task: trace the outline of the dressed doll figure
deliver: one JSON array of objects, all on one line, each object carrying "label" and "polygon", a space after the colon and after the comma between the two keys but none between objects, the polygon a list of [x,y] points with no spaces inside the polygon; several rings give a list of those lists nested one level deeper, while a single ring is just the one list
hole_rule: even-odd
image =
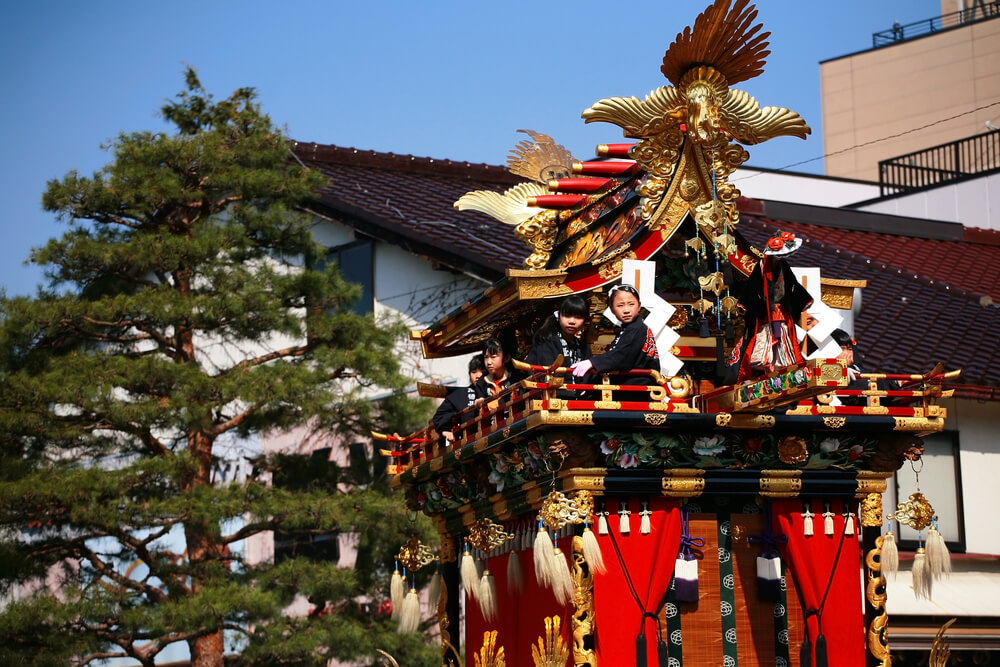
[{"label": "dressed doll figure", "polygon": [[[653,334],[640,315],[641,307],[637,290],[630,285],[624,284],[612,287],[608,295],[608,304],[613,314],[621,323],[621,327],[613,341],[605,353],[575,364],[572,368],[573,376],[581,377],[592,371],[600,373],[638,369],[660,370],[659,356]],[[648,384],[648,377],[633,377],[626,380],[622,384]]]},{"label": "dressed doll figure", "polygon": [[801,247],[802,240],[787,232],[783,232],[768,241],[764,255],[747,280],[740,303],[745,312],[745,333],[736,344],[728,361],[726,383],[740,382],[791,365],[804,363],[804,358],[795,335],[795,323],[799,321],[802,312],[814,300],[796,278],[784,257]]}]

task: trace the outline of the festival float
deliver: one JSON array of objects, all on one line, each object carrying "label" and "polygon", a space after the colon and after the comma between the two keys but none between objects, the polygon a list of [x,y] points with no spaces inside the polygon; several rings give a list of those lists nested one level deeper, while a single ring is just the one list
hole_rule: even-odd
[{"label": "festival float", "polygon": [[[436,568],[431,599],[438,620],[444,665],[509,666],[602,665],[889,665],[884,573],[896,560],[892,535],[883,536],[883,494],[894,471],[922,455],[921,435],[944,429],[947,373],[940,367],[896,375],[856,373],[829,343],[829,331],[802,330],[808,302],[832,314],[849,309],[864,281],[791,271],[792,251],[801,240],[783,233],[757,249],[740,234],[740,192],[727,178],[750,156],[744,147],[780,136],[805,137],[811,130],[795,111],[764,106],[734,85],[761,74],[769,46],[752,4],[718,0],[668,47],[660,70],[669,82],[643,98],[603,98],[582,113],[584,121],[617,124],[628,142],[600,145],[591,161],[578,161],[548,136],[530,131],[507,160],[511,171],[527,180],[505,192],[471,192],[455,207],[487,213],[510,225],[531,250],[522,266],[426,330],[412,332],[427,358],[469,355],[495,336],[519,359],[525,358],[533,332],[568,294],[586,298],[593,352],[605,350],[615,331],[605,309],[608,288],[627,283],[640,297],[660,358],[660,369],[626,370],[577,378],[559,360],[547,367],[515,362],[523,377],[488,403],[471,405],[455,418],[450,441],[430,425],[405,437],[374,434],[410,509],[431,516],[441,537],[438,549],[412,541],[400,549],[393,594],[403,630],[414,630],[420,617],[411,575],[420,568]],[[893,516],[925,534],[928,548],[916,552],[917,583],[946,569],[929,502],[917,492]],[[443,397],[446,388],[422,384],[423,395]]]}]

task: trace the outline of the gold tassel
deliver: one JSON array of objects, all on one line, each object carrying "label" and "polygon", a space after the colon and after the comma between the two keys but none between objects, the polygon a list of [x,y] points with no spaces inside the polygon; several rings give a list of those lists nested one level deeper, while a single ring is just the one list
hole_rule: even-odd
[{"label": "gold tassel", "polygon": [[607,570],[603,560],[603,556],[597,538],[589,527],[589,525],[585,525],[582,538],[584,558],[592,574],[596,573],[600,574],[604,574]]},{"label": "gold tassel", "polygon": [[912,570],[913,589],[917,598],[931,599],[931,592],[933,579],[926,555],[924,547],[918,547],[915,554]]},{"label": "gold tassel", "polygon": [[460,569],[462,584],[465,589],[467,595],[475,599],[478,595],[479,579],[477,567],[474,559],[467,545],[462,558]]},{"label": "gold tassel", "polygon": [[429,584],[428,600],[429,606],[431,610],[436,610],[439,604],[442,588],[442,579],[439,568],[437,568]]},{"label": "gold tassel", "polygon": [[400,614],[398,630],[400,634],[412,633],[418,629],[420,621],[420,609],[419,598],[415,586],[412,586],[406,595],[402,605],[402,609]]},{"label": "gold tassel", "polygon": [[927,556],[933,578],[938,580],[943,576],[950,575],[952,570],[951,564],[950,553],[943,537],[936,527],[932,524],[929,530],[926,545]]},{"label": "gold tassel", "polygon": [[523,590],[523,575],[519,557],[519,551],[515,549],[509,552],[507,568],[507,585],[509,593],[520,594]]},{"label": "gold tassel", "polygon": [[483,572],[480,584],[478,600],[483,617],[487,621],[491,621],[495,619],[497,615],[497,593],[495,579],[487,566]]},{"label": "gold tassel", "polygon": [[895,579],[899,566],[898,550],[893,531],[888,529],[883,539],[881,551],[881,571],[886,577],[891,576]]},{"label": "gold tassel", "polygon": [[399,566],[397,561],[390,583],[390,597],[392,610],[391,615],[392,620],[399,620],[405,593],[405,583],[399,571]]},{"label": "gold tassel", "polygon": [[568,563],[560,548],[556,545],[553,550],[551,558],[552,574],[552,585],[555,596],[559,604],[566,605],[572,602],[574,598],[575,588],[569,568]]},{"label": "gold tassel", "polygon": [[536,581],[541,586],[552,586],[552,579],[553,562],[552,555],[554,546],[546,528],[540,520],[538,530],[534,541],[533,554]]}]

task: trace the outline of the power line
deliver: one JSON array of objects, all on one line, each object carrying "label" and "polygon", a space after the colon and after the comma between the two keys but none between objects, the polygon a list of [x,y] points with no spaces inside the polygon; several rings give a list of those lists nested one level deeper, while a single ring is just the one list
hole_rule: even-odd
[{"label": "power line", "polygon": [[[993,107],[1000,105],[1000,100],[993,103],[981,106],[971,110],[964,112],[915,128],[869,141],[816,157],[794,163],[775,169],[775,171],[781,171],[847,152],[870,145],[910,134],[965,116]],[[763,172],[733,180],[734,182],[746,180],[763,175]]]}]

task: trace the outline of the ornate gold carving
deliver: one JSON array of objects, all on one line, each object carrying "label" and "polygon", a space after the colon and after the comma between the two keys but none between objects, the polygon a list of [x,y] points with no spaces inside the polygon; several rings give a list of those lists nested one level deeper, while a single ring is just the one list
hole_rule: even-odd
[{"label": "ornate gold carving", "polygon": [[662,494],[671,497],[682,497],[686,498],[700,496],[703,492],[705,487],[704,470],[676,468],[665,472],[662,481]]},{"label": "ornate gold carving", "polygon": [[837,429],[841,428],[845,425],[846,421],[845,417],[824,417],[823,419],[824,425],[830,428]]},{"label": "ornate gold carving", "polygon": [[544,618],[545,630],[545,635],[538,638],[537,645],[532,645],[531,652],[535,667],[565,667],[570,655],[569,647],[564,644],[560,631],[561,621],[560,616],[553,616]]},{"label": "ornate gold carving", "polygon": [[576,490],[584,490],[592,492],[602,492],[605,487],[604,480],[606,473],[605,469],[601,468],[594,469],[577,469],[569,476],[563,478],[563,489],[568,492]]},{"label": "ornate gold carving", "polygon": [[[944,430],[944,420],[942,415],[942,418],[895,417],[894,418],[894,430],[899,431],[915,432],[919,434],[937,432]],[[889,408],[881,407],[880,409],[887,412]],[[866,414],[871,408],[866,408],[865,410]]]},{"label": "ornate gold carving", "polygon": [[716,425],[722,427],[727,427],[732,419],[732,414],[728,413],[720,413],[716,415]]},{"label": "ornate gold carving", "polygon": [[551,136],[529,130],[521,129],[517,131],[528,135],[533,141],[523,139],[512,150],[507,159],[508,172],[544,184],[551,180],[567,178],[572,175],[572,164],[579,161],[564,146],[557,144]]},{"label": "ornate gold carving", "polygon": [[890,665],[890,653],[888,643],[888,616],[885,606],[886,597],[885,588],[885,579],[881,575],[881,552],[883,541],[883,537],[877,537],[875,541],[875,547],[866,554],[865,561],[868,572],[868,580],[866,588],[866,595],[869,603],[877,615],[872,621],[868,629],[868,649],[876,659],[882,661],[882,665],[886,667]]},{"label": "ornate gold carving", "polygon": [[437,612],[437,616],[442,645],[441,644],[442,665],[462,665],[461,657],[458,651],[450,641],[450,635],[448,628],[450,624],[447,612],[448,588],[446,579],[442,578],[440,595],[438,601]]},{"label": "ornate gold carving", "polygon": [[789,498],[798,496],[801,490],[802,483],[800,470],[762,470],[759,482],[760,495],[765,497],[778,498]]},{"label": "ornate gold carving", "polygon": [[523,264],[526,269],[544,269],[550,257],[558,230],[559,212],[555,210],[546,209],[519,224],[515,229],[515,235],[532,248],[533,252],[524,260]]},{"label": "ornate gold carving", "polygon": [[437,556],[432,548],[420,542],[416,537],[411,537],[400,549],[396,557],[397,560],[407,568],[410,572],[416,571],[437,560]]},{"label": "ornate gold carving", "polygon": [[621,409],[621,402],[617,401],[595,401],[593,406],[597,409],[606,410],[617,410]]},{"label": "ornate gold carving", "polygon": [[564,284],[565,275],[561,275],[558,279],[524,279],[518,280],[518,298],[527,300],[567,294],[571,294],[574,290]]},{"label": "ornate gold carving", "polygon": [[457,546],[454,538],[448,533],[443,530],[443,525],[439,527],[439,534],[441,545],[439,549],[439,560],[443,563],[457,561]]},{"label": "ornate gold carving", "polygon": [[496,646],[497,631],[493,630],[484,632],[483,644],[479,651],[473,654],[476,667],[506,667],[506,664],[503,646]]},{"label": "ornate gold carving", "polygon": [[935,636],[931,649],[928,662],[928,667],[946,667],[950,656],[950,648],[948,640],[945,636],[946,631],[957,621],[957,618],[952,618],[940,627]]},{"label": "ornate gold carving", "polygon": [[666,423],[667,419],[667,415],[662,413],[644,413],[644,419],[647,423],[651,425],[658,426]]},{"label": "ornate gold carving", "polygon": [[909,526],[918,532],[923,530],[930,525],[934,516],[934,509],[919,490],[910,495],[906,502],[898,503],[896,511],[888,515],[888,519],[894,519],[905,525]]},{"label": "ornate gold carving", "polygon": [[490,553],[508,541],[515,537],[513,533],[508,533],[504,530],[502,525],[495,523],[491,519],[484,517],[471,525],[467,539],[470,545],[479,550],[485,553]]},{"label": "ornate gold carving", "polygon": [[559,412],[547,412],[542,414],[544,424],[567,425],[593,425],[593,411],[561,411]]},{"label": "ornate gold carving", "polygon": [[886,481],[888,477],[891,477],[892,473],[873,471],[858,471],[857,476],[857,487],[855,495],[856,498],[864,498],[871,494],[881,494],[885,492],[887,485]]},{"label": "ornate gold carving", "polygon": [[587,645],[593,645],[594,626],[595,622],[593,588],[593,575],[586,566],[586,562],[583,554],[583,541],[581,536],[574,536],[572,540],[573,576],[575,590],[574,597],[574,607],[572,619],[573,650],[575,667],[585,665],[596,667],[597,661],[594,649],[588,649]]},{"label": "ornate gold carving", "polygon": [[835,381],[840,382],[845,376],[845,369],[846,365],[838,362],[839,363],[824,363],[820,364],[818,370],[821,381]]},{"label": "ornate gold carving", "polygon": [[808,460],[808,449],[805,440],[799,436],[787,436],[778,443],[777,451],[779,459],[784,463],[792,465],[802,463]]},{"label": "ornate gold carving", "polygon": [[861,504],[860,515],[860,519],[862,527],[881,527],[882,523],[882,497],[880,493],[868,493],[864,498]]},{"label": "ornate gold carving", "polygon": [[627,252],[625,256],[603,264],[598,267],[598,272],[601,278],[607,280],[613,279],[621,276],[623,263],[623,259],[635,259],[637,255],[633,252]]},{"label": "ornate gold carving", "polygon": [[542,504],[539,515],[546,526],[553,530],[558,530],[569,524],[581,524],[593,513],[594,505],[593,499],[590,493],[586,491],[578,491],[574,498],[570,498],[559,491],[551,491]]}]

